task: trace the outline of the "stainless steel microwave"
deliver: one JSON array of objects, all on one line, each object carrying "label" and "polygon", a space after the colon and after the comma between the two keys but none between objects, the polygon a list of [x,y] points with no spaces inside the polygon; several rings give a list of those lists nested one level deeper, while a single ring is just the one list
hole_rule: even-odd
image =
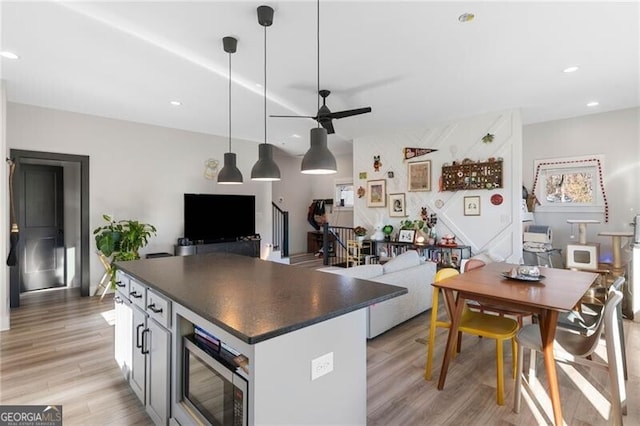
[{"label": "stainless steel microwave", "polygon": [[248,384],[245,378],[236,372],[236,368],[231,361],[233,354],[225,353],[225,349],[218,347],[210,347],[193,336],[184,336],[183,341],[183,373],[182,400],[189,407],[192,414],[196,416],[198,421],[207,424],[217,426],[246,426],[248,422]]}]

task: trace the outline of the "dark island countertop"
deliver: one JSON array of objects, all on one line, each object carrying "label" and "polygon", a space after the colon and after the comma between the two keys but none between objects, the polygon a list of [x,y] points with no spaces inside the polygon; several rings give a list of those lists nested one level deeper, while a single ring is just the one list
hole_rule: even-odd
[{"label": "dark island countertop", "polygon": [[121,262],[117,262],[117,267],[161,294],[187,308],[247,343],[253,344],[321,322],[407,293],[407,288],[358,279],[231,254],[211,253],[202,255],[169,257]]}]

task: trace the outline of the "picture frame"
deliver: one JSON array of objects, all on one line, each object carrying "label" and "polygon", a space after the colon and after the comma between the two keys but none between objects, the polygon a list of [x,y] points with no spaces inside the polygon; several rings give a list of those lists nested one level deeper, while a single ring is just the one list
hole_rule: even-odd
[{"label": "picture frame", "polygon": [[386,200],[387,196],[386,191],[386,180],[381,179],[379,180],[373,180],[367,181],[367,207],[386,207]]},{"label": "picture frame", "polygon": [[480,201],[481,201],[480,196],[464,196],[464,216],[480,216],[481,212],[480,207],[481,206]]},{"label": "picture frame", "polygon": [[415,234],[416,230],[400,230],[398,236],[398,242],[414,243]]},{"label": "picture frame", "polygon": [[425,191],[431,191],[431,160],[425,160],[423,161],[411,162],[407,164],[408,169],[407,171],[408,191],[412,192]]},{"label": "picture frame", "polygon": [[407,217],[406,208],[406,198],[404,193],[396,193],[392,194],[389,194],[389,217]]}]

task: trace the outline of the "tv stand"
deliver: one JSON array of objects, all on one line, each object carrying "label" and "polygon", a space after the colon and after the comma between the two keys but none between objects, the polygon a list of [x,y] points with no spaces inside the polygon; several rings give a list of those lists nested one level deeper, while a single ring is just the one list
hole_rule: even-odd
[{"label": "tv stand", "polygon": [[260,239],[251,239],[245,240],[204,244],[200,244],[185,246],[174,245],[174,254],[177,256],[183,256],[210,253],[232,253],[256,258],[260,256]]}]

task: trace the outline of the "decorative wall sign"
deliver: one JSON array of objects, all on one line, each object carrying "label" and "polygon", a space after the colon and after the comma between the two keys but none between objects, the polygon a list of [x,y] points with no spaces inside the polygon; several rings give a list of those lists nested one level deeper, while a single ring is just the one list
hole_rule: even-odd
[{"label": "decorative wall sign", "polygon": [[406,147],[404,148],[403,149],[403,155],[405,160],[411,159],[420,156],[428,154],[437,151],[437,149],[422,148],[418,148]]},{"label": "decorative wall sign", "polygon": [[431,191],[431,160],[424,160],[426,161],[412,162],[408,163],[408,171],[407,175],[408,179],[408,191]]},{"label": "decorative wall sign", "polygon": [[380,158],[380,155],[378,155],[373,157],[374,159],[373,165],[374,169],[375,172],[379,172],[382,165]]},{"label": "decorative wall sign", "polygon": [[205,163],[204,178],[210,180],[215,179],[218,172],[219,161],[211,158],[205,161]]},{"label": "decorative wall sign", "polygon": [[359,172],[359,179],[367,179],[367,172]]},{"label": "decorative wall sign", "polygon": [[464,216],[480,216],[480,196],[464,196]]},{"label": "decorative wall sign", "polygon": [[494,205],[501,205],[503,201],[503,196],[500,194],[493,194],[490,199],[491,203]]},{"label": "decorative wall sign", "polygon": [[394,194],[389,194],[389,217],[407,217],[406,208],[406,201],[404,193],[398,193]]},{"label": "decorative wall sign", "polygon": [[382,179],[380,180],[372,180],[367,182],[367,207],[386,207],[386,180]]}]

